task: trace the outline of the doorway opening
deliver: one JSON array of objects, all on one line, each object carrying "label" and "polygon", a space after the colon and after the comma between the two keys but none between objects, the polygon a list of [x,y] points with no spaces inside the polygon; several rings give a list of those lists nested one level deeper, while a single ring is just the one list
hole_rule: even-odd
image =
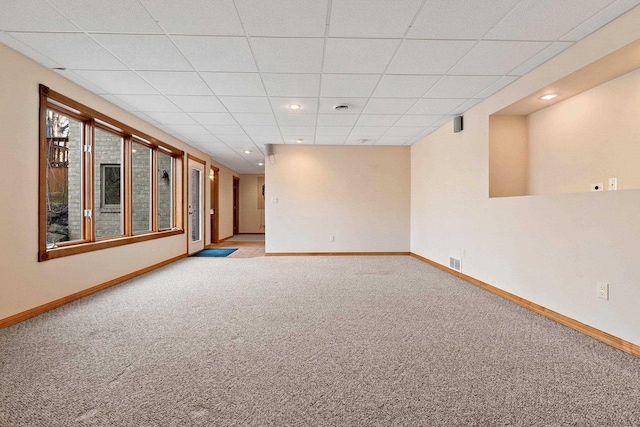
[{"label": "doorway opening", "polygon": [[210,172],[210,186],[211,190],[210,199],[210,220],[211,224],[210,243],[218,243],[219,241],[219,169],[211,165]]},{"label": "doorway opening", "polygon": [[233,179],[233,234],[235,235],[239,234],[239,205],[240,195],[239,191],[240,187],[240,179],[234,176]]}]

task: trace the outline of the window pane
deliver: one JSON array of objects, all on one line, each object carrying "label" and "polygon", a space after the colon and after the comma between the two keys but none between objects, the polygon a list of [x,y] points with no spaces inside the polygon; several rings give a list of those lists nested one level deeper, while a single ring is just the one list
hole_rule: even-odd
[{"label": "window pane", "polygon": [[201,171],[192,167],[191,172],[191,190],[190,210],[191,222],[191,233],[192,243],[201,240],[201,221],[200,217],[201,207],[200,203],[201,201]]},{"label": "window pane", "polygon": [[82,200],[82,157],[83,123],[51,110],[47,110],[46,118],[47,138],[46,202],[47,222],[47,231],[46,236],[47,246],[51,247],[60,242],[82,240],[82,221],[83,217]]},{"label": "window pane", "polygon": [[160,230],[165,229],[169,229],[173,227],[173,158],[159,150],[157,158],[158,166],[158,226]]},{"label": "window pane", "polygon": [[95,188],[94,199],[95,211],[93,215],[96,239],[123,235],[123,183],[124,185],[122,164],[123,138],[112,133],[99,129],[95,129],[94,152],[94,175]]},{"label": "window pane", "polygon": [[151,230],[151,157],[152,151],[147,147],[133,142],[132,149],[132,197],[133,231],[135,233],[146,232]]}]

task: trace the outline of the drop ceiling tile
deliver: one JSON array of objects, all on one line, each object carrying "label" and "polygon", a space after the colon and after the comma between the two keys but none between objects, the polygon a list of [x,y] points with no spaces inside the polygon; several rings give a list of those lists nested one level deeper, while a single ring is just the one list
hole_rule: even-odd
[{"label": "drop ceiling tile", "polygon": [[477,43],[474,41],[440,40],[405,40],[386,73],[393,74],[444,74],[470,50]]},{"label": "drop ceiling tile", "polygon": [[492,84],[499,80],[502,76],[445,76],[433,87],[425,94],[425,98],[468,98],[472,97],[488,87]]},{"label": "drop ceiling tile", "polygon": [[96,34],[91,35],[101,44],[119,58],[131,68],[135,70],[161,70],[188,71],[192,69],[191,67],[171,42],[167,36],[161,35],[127,35],[105,34]]},{"label": "drop ceiling tile", "polygon": [[379,146],[381,145],[385,145],[389,146],[394,145],[404,145],[408,142],[409,142],[410,137],[402,136],[383,136],[376,141],[375,145]]},{"label": "drop ceiling tile", "polygon": [[511,83],[520,78],[516,76],[504,76],[497,81],[493,84],[474,96],[477,98],[486,98],[497,92]]},{"label": "drop ceiling tile", "polygon": [[200,135],[193,135],[189,136],[189,140],[209,149],[225,149],[229,148],[226,145],[213,135],[209,134],[204,134]]},{"label": "drop ceiling tile", "polygon": [[573,42],[554,42],[552,44],[521,64],[517,67],[509,72],[510,75],[523,75],[536,68],[554,57],[571,46]]},{"label": "drop ceiling tile", "polygon": [[384,126],[388,127],[393,125],[401,116],[401,115],[374,114],[372,115],[364,114],[360,116],[356,126]]},{"label": "drop ceiling tile", "polygon": [[484,1],[454,0],[429,0],[423,8],[408,34],[408,38],[431,39],[480,39],[516,5],[519,0]]},{"label": "drop ceiling tile", "polygon": [[324,39],[284,38],[252,38],[251,43],[257,64],[261,72],[286,73],[319,73],[321,70],[323,51]]},{"label": "drop ceiling tile", "polygon": [[315,135],[315,126],[280,126],[280,129],[283,136],[288,135]]},{"label": "drop ceiling tile", "polygon": [[88,36],[80,33],[11,33],[12,36],[27,45],[32,47],[42,54],[65,67],[69,69],[90,69],[113,70],[124,70],[127,68],[120,61],[104,49]]},{"label": "drop ceiling tile", "polygon": [[387,137],[406,137],[404,138],[412,137],[416,135],[420,132],[424,131],[425,127],[400,127],[394,126],[387,131],[384,136]]},{"label": "drop ceiling tile", "polygon": [[483,99],[469,99],[464,103],[453,110],[452,109],[451,114],[456,115],[460,115],[464,113],[471,108],[483,101]]},{"label": "drop ceiling tile", "polygon": [[366,106],[364,110],[364,114],[404,114],[414,105],[417,100],[416,99],[402,98],[372,98]]},{"label": "drop ceiling tile", "polygon": [[323,37],[325,32],[327,9],[327,0],[273,0],[269,1],[259,0],[236,0],[235,2],[243,22],[246,33],[250,36],[300,37]]},{"label": "drop ceiling tile", "polygon": [[228,112],[216,96],[169,96],[169,99],[179,106],[184,112],[191,113],[213,113]]},{"label": "drop ceiling tile", "polygon": [[319,126],[347,126],[351,127],[355,125],[360,116],[356,115],[328,114],[319,114],[317,124]]},{"label": "drop ceiling tile", "polygon": [[277,114],[276,119],[280,126],[315,126],[317,114]]},{"label": "drop ceiling tile", "polygon": [[106,71],[84,70],[76,70],[75,73],[102,88],[111,94],[158,94],[158,91],[151,86],[135,73],[131,71]]},{"label": "drop ceiling tile", "polygon": [[235,8],[233,0],[199,0],[177,1],[155,0],[140,0],[145,7],[168,34],[228,35],[244,35],[241,22]]},{"label": "drop ceiling tile", "polygon": [[342,136],[347,136],[351,133],[352,127],[345,126],[335,127],[323,127],[317,127],[316,135],[321,136],[327,136],[331,135]]},{"label": "drop ceiling tile", "polygon": [[428,115],[446,114],[466,101],[463,99],[421,99],[416,104],[409,112],[409,114]]},{"label": "drop ceiling tile", "polygon": [[193,112],[189,115],[194,118],[199,124],[204,125],[235,125],[236,122],[232,115],[228,113],[193,113]]},{"label": "drop ceiling tile", "polygon": [[194,72],[179,72],[157,71],[140,71],[138,74],[165,95],[212,95],[211,91],[208,87],[202,80],[198,74]]},{"label": "drop ceiling tile", "polygon": [[171,125],[193,125],[197,124],[195,120],[185,113],[179,112],[150,112],[152,111],[144,113],[161,124],[166,126]]},{"label": "drop ceiling tile", "polygon": [[282,137],[279,135],[252,135],[251,137],[253,141],[257,144],[279,144],[283,143]]},{"label": "drop ceiling tile", "polygon": [[186,36],[172,36],[172,38],[180,50],[193,66],[198,71],[247,72],[253,72],[257,71],[253,57],[246,38],[242,37]]},{"label": "drop ceiling tile", "polygon": [[179,108],[162,95],[117,95],[117,98],[130,105],[139,111],[147,112],[178,112]]},{"label": "drop ceiling tile", "polygon": [[0,15],[0,30],[9,31],[27,31],[50,32],[64,31],[65,32],[79,31],[81,30],[52,7],[45,0],[10,0],[2,2],[2,12]]},{"label": "drop ceiling tile", "polygon": [[252,140],[246,135],[219,135],[218,138],[222,141],[227,144],[235,145],[248,146],[252,146]]},{"label": "drop ceiling tile", "polygon": [[485,36],[486,39],[501,40],[556,40],[597,13],[610,4],[612,0],[566,0],[562,1],[552,0],[522,0],[510,13]]},{"label": "drop ceiling tile", "polygon": [[[320,98],[319,113],[346,115],[357,114],[361,114],[367,102],[368,98]],[[349,108],[343,111],[337,111],[334,107],[338,105],[347,105]]]},{"label": "drop ceiling tile", "polygon": [[229,112],[234,113],[268,113],[272,112],[268,97],[219,97],[220,101],[226,106]]},{"label": "drop ceiling tile", "polygon": [[350,136],[356,136],[375,137],[377,138],[383,135],[389,128],[387,127],[383,127],[361,126],[355,126],[352,130]]},{"label": "drop ceiling tile", "polygon": [[374,97],[397,98],[420,98],[442,77],[438,75],[384,75],[375,92]]},{"label": "drop ceiling tile", "polygon": [[205,81],[217,96],[266,96],[266,94],[259,73],[222,73],[202,72],[200,74]]},{"label": "drop ceiling tile", "polygon": [[255,136],[281,136],[280,130],[278,126],[243,126],[244,129],[249,136],[253,138]]},{"label": "drop ceiling tile", "polygon": [[133,112],[137,111],[139,110],[135,108],[129,104],[128,104],[114,95],[100,95],[100,96],[108,101],[113,104],[121,108],[126,111]]},{"label": "drop ceiling tile", "polygon": [[243,128],[237,125],[207,125],[205,128],[215,135],[245,135]]},{"label": "drop ceiling tile", "polygon": [[182,135],[188,136],[191,135],[206,135],[208,134],[207,130],[203,127],[199,125],[167,125],[166,127]]},{"label": "drop ceiling tile", "polygon": [[374,145],[379,138],[379,136],[375,135],[350,135],[345,142],[346,145]]},{"label": "drop ceiling tile", "polygon": [[437,121],[442,118],[442,114],[438,114],[434,115],[404,115],[396,122],[394,126],[399,127],[418,127],[418,126],[422,127],[431,126]]},{"label": "drop ceiling tile", "polygon": [[400,7],[396,2],[387,0],[342,0],[332,3],[329,36],[336,37],[402,38],[412,21],[422,3],[422,0],[404,0]]},{"label": "drop ceiling tile", "polygon": [[148,123],[152,124],[155,126],[157,126],[161,124],[156,120],[152,118],[148,115],[142,112],[132,112],[130,113],[140,118]]},{"label": "drop ceiling tile", "polygon": [[321,97],[370,97],[381,76],[379,75],[355,74],[324,74],[322,80]]},{"label": "drop ceiling tile", "polygon": [[163,34],[162,30],[156,23],[153,18],[139,2],[127,0],[111,0],[107,2],[100,0],[49,0],[52,5],[77,25],[87,32],[118,33],[148,33]]},{"label": "drop ceiling tile", "polygon": [[347,136],[329,135],[316,135],[315,140],[315,145],[344,145]]},{"label": "drop ceiling tile", "polygon": [[383,73],[400,44],[400,40],[386,39],[328,39],[326,49],[323,72],[328,73],[350,73],[373,74]]},{"label": "drop ceiling tile", "polygon": [[578,41],[620,16],[632,8],[640,4],[640,0],[617,0],[607,7],[603,9],[597,14],[582,23],[559,39],[563,41]]},{"label": "drop ceiling tile", "polygon": [[547,42],[500,41],[483,41],[479,43],[452,68],[449,74],[468,75],[504,75],[551,44]]},{"label": "drop ceiling tile", "polygon": [[98,86],[84,77],[71,70],[52,70],[56,73],[70,80],[92,92],[99,95],[108,93],[109,92]]},{"label": "drop ceiling tile", "polygon": [[296,97],[317,97],[319,93],[320,83],[320,74],[270,74],[264,73],[262,76],[266,90],[269,96]]},{"label": "drop ceiling tile", "polygon": [[15,50],[48,68],[62,67],[62,64],[56,62],[19,40],[13,37],[8,33],[0,31],[0,42]]},{"label": "drop ceiling tile", "polygon": [[434,122],[432,126],[438,128],[442,127],[442,126],[450,123],[453,119],[453,115],[446,115],[439,119],[438,121]]},{"label": "drop ceiling tile", "polygon": [[245,113],[234,113],[233,115],[240,125],[245,126],[245,125],[254,126],[268,126],[277,125],[276,121],[272,113],[267,114]]},{"label": "drop ceiling tile", "polygon": [[[285,97],[270,97],[269,99],[275,114],[282,114],[305,115],[314,114],[317,112],[318,102],[318,98]],[[297,110],[292,110],[288,107],[293,104],[297,104],[301,107]]]},{"label": "drop ceiling tile", "polygon": [[315,142],[315,137],[313,134],[307,135],[302,135],[294,134],[292,135],[283,135],[283,140],[285,144],[305,145],[314,144]]}]

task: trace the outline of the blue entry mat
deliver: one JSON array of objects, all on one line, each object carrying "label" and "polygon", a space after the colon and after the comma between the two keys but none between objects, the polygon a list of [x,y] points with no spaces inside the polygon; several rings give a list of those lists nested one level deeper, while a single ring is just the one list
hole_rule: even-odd
[{"label": "blue entry mat", "polygon": [[206,249],[199,252],[190,256],[194,257],[225,257],[234,252],[239,248],[212,248],[210,249]]}]

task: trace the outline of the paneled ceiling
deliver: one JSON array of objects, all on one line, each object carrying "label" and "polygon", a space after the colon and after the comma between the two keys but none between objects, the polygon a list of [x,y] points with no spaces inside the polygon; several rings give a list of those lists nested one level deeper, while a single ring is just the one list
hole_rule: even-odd
[{"label": "paneled ceiling", "polygon": [[[174,0],[0,0],[0,41],[50,68],[65,68],[57,72],[143,119],[210,154],[215,159],[241,173],[262,173],[265,144],[410,145],[476,104],[640,3],[640,0]],[[333,109],[339,103],[350,106],[345,112]],[[292,103],[301,106],[295,111],[289,108]]]}]

